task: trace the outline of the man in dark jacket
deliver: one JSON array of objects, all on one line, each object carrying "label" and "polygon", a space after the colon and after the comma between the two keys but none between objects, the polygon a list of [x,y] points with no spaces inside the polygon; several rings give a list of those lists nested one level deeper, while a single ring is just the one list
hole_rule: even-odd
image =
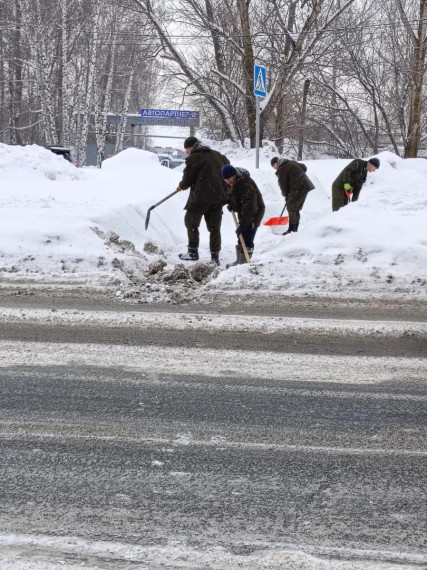
[{"label": "man in dark jacket", "polygon": [[195,137],[188,137],[183,143],[187,154],[186,163],[183,173],[183,177],[176,190],[185,190],[190,188],[190,193],[185,208],[186,212],[184,220],[188,236],[188,252],[179,255],[180,259],[194,261],[199,259],[198,249],[199,245],[199,227],[203,215],[210,235],[210,242],[211,260],[219,265],[219,253],[221,249],[221,235],[222,209],[226,201],[226,188],[221,177],[221,167],[230,163],[225,156],[203,144]]},{"label": "man in dark jacket", "polygon": [[313,184],[306,174],[307,168],[305,165],[296,161],[283,158],[275,157],[271,159],[271,166],[276,170],[279,186],[286,202],[286,206],[289,216],[289,228],[283,235],[289,234],[292,232],[297,232],[300,220],[300,214],[308,193],[315,188]]},{"label": "man in dark jacket", "polygon": [[226,183],[231,187],[228,196],[228,210],[237,212],[239,225],[236,229],[236,234],[238,237],[238,243],[236,246],[236,261],[232,265],[246,263],[246,259],[239,238],[241,234],[245,243],[250,259],[254,249],[254,241],[255,235],[264,215],[265,207],[261,193],[247,170],[243,168],[236,168],[231,165],[226,165],[221,169],[221,174]]},{"label": "man in dark jacket", "polygon": [[362,187],[366,180],[368,172],[374,172],[380,167],[380,162],[378,158],[374,157],[366,161],[362,159],[356,159],[349,163],[341,172],[333,183],[332,188],[332,211],[336,211],[347,204],[351,201],[357,201]]}]

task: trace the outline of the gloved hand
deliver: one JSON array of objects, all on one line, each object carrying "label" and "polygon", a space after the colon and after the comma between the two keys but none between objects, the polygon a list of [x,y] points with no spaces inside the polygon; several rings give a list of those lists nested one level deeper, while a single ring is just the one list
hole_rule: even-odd
[{"label": "gloved hand", "polygon": [[349,183],[345,183],[344,186],[344,190],[346,195],[348,199],[350,199],[353,192],[353,189]]},{"label": "gloved hand", "polygon": [[238,225],[235,231],[236,234],[239,238],[239,236],[242,232],[242,228],[239,226]]},{"label": "gloved hand", "polygon": [[229,204],[227,204],[227,208],[229,212],[230,210],[230,212],[234,210],[233,209],[231,205]]}]

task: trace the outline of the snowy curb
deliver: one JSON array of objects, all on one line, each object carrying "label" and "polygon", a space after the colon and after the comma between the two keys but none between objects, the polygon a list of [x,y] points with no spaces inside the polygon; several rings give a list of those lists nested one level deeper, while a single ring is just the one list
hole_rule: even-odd
[{"label": "snowy curb", "polygon": [[321,335],[364,336],[368,335],[393,337],[412,336],[427,336],[427,323],[419,322],[347,320],[331,319],[318,319],[287,317],[229,315],[225,314],[173,313],[92,311],[0,308],[0,319],[3,324],[12,324],[23,323],[27,324],[56,326],[60,325],[96,327],[136,327],[142,329],[157,329],[182,331],[231,332],[262,334],[301,334],[308,333]]},{"label": "snowy curb", "polygon": [[[208,568],[216,570],[244,568],[248,570],[261,568],[275,570],[286,568],[290,570],[350,570],[358,568],[368,570],[392,570],[398,568],[413,568],[427,561],[425,554],[409,553],[393,550],[371,550],[351,548],[317,547],[306,544],[276,544],[272,546],[259,541],[250,545],[254,551],[247,555],[233,554],[223,547],[205,548],[199,551],[179,540],[175,540],[163,546],[145,546],[107,541],[86,540],[78,537],[60,537],[5,534],[0,536],[2,569],[6,570],[18,568],[36,570],[76,569],[80,567],[103,568],[111,562],[118,568],[127,568],[129,564],[143,564],[142,568],[162,568],[166,567],[183,568]],[[396,562],[389,562],[390,558]]]}]

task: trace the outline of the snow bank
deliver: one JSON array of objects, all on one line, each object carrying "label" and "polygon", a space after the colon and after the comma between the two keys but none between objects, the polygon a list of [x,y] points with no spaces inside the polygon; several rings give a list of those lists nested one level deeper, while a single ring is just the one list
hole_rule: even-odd
[{"label": "snow bank", "polygon": [[8,181],[17,180],[26,180],[30,186],[34,180],[43,180],[47,179],[52,181],[59,180],[77,180],[84,177],[84,171],[77,169],[74,165],[47,149],[36,145],[20,146],[13,146],[0,143],[0,173],[3,185]]},{"label": "snow bank", "polygon": [[[116,288],[120,296],[132,289],[132,297],[139,300],[169,299],[175,283],[190,297],[205,288],[226,294],[275,291],[291,295],[314,294],[332,296],[425,298],[427,279],[427,159],[404,160],[389,152],[380,153],[381,167],[377,172],[369,174],[358,201],[336,212],[331,212],[331,184],[348,160],[305,160],[309,175],[316,187],[309,195],[303,209],[299,233],[283,237],[264,225],[260,227],[255,240],[254,265],[225,269],[225,264],[234,260],[236,238],[231,214],[224,209],[222,233],[223,241],[220,270],[213,268],[197,281],[191,263],[177,270],[178,253],[186,250],[187,238],[183,220],[188,191],[180,192],[151,211],[149,227],[145,230],[147,209],[174,191],[182,176],[182,169],[169,169],[161,166],[155,153],[136,149],[128,149],[105,161],[101,170],[91,167],[80,169],[39,146],[16,147],[0,144],[0,171],[2,178],[0,197],[0,280],[5,284],[25,280],[74,283]],[[214,145],[236,166],[247,168],[259,186],[266,204],[265,219],[280,215],[284,204],[270,160],[274,150],[268,146],[261,151],[259,170],[255,169],[254,152],[236,148],[225,142]],[[203,221],[201,228],[200,262],[209,262],[208,234]],[[150,273],[150,265],[161,259],[165,268]]]}]

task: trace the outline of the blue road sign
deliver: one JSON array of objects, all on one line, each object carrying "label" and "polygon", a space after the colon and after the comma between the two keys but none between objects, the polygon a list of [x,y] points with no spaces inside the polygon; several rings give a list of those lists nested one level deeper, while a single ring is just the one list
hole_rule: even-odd
[{"label": "blue road sign", "polygon": [[259,65],[254,65],[254,96],[265,97],[267,96],[266,68]]},{"label": "blue road sign", "polygon": [[154,109],[141,109],[139,114],[143,117],[149,117],[173,119],[199,119],[199,111],[174,110]]}]

